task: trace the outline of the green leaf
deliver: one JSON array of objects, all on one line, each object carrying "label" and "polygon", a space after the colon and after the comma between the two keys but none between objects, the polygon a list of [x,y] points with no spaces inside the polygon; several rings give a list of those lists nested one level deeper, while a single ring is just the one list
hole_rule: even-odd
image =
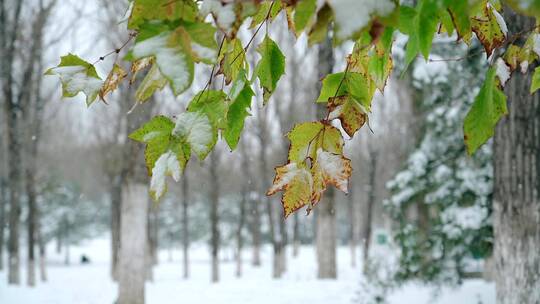
[{"label": "green leaf", "polygon": [[227,118],[227,127],[223,134],[231,150],[235,149],[238,143],[242,131],[244,127],[245,119],[250,115],[248,111],[251,107],[251,103],[254,93],[244,76],[233,85],[231,97],[233,101],[228,109]]},{"label": "green leaf", "polygon": [[214,63],[216,59],[218,46],[215,37],[216,29],[212,24],[204,22],[200,22],[192,23],[184,22],[182,25],[186,31],[189,35],[191,42],[191,48],[193,57],[196,62],[200,62],[201,61],[205,63],[210,64]]},{"label": "green leaf", "polygon": [[285,71],[285,57],[275,42],[267,35],[256,51],[262,56],[256,67],[255,72],[263,89],[263,95],[264,103],[267,103],[271,95],[275,90],[279,80]]},{"label": "green leaf", "polygon": [[220,69],[217,73],[222,73],[225,77],[226,84],[229,84],[237,79],[239,75],[240,71],[247,69],[248,65],[246,61],[246,56],[245,51],[239,39],[236,38],[225,42],[223,56],[220,63]]},{"label": "green leaf", "polygon": [[226,122],[227,112],[228,108],[227,97],[223,91],[211,90],[206,90],[201,92],[194,96],[188,106],[187,111],[190,112],[200,112],[205,114],[208,118],[213,126],[217,129],[222,129],[226,128]]},{"label": "green leaf", "polygon": [[162,75],[167,78],[176,96],[187,90],[193,81],[194,73],[194,64],[190,54],[191,50],[188,34],[183,27],[178,27],[176,30],[163,32],[157,35],[136,42],[133,51],[133,55],[134,59],[139,59],[149,57],[155,57],[155,61],[159,68]]},{"label": "green leaf", "polygon": [[540,89],[540,67],[536,67],[533,75],[532,78],[531,84],[530,93],[533,94],[539,89]]},{"label": "green leaf", "polygon": [[295,211],[311,203],[312,198],[313,178],[309,170],[301,163],[292,162],[284,166],[278,167],[275,169],[276,175],[271,188],[267,191],[266,195],[271,196],[279,191],[283,191],[282,203],[284,210],[284,216],[287,217]]},{"label": "green leaf", "polygon": [[68,55],[61,57],[61,62],[57,67],[49,69],[45,74],[48,75],[55,75],[59,76],[62,84],[63,97],[74,97],[82,91],[86,96],[86,102],[88,106],[94,102],[98,95],[104,83],[98,75],[93,65],[72,54],[68,54]]},{"label": "green leaf", "polygon": [[332,153],[342,154],[344,142],[340,131],[332,125],[320,122],[307,122],[296,125],[287,135],[287,136],[290,141],[289,156],[288,158],[290,162],[294,162],[303,163],[308,158],[314,160],[316,157],[316,152],[319,148]]},{"label": "green leaf", "polygon": [[184,112],[177,117],[175,127],[172,133],[175,137],[180,138],[182,142],[187,143],[190,148],[197,156],[201,161],[204,160],[217,142],[217,130],[212,125],[208,116],[202,112]]},{"label": "green leaf", "polygon": [[296,32],[299,33],[308,25],[308,23],[314,15],[316,11],[317,5],[316,0],[302,0],[304,1],[299,1],[296,5],[294,16],[294,21]]},{"label": "green leaf", "polygon": [[343,96],[349,96],[361,104],[369,111],[371,104],[372,95],[367,86],[367,80],[363,74],[355,72],[346,72],[348,73],[340,72],[342,73],[328,74],[323,81],[322,86],[321,93],[317,101],[318,102],[328,102],[331,98]]},{"label": "green leaf", "polygon": [[155,139],[162,140],[167,137],[171,134],[173,130],[175,125],[172,120],[165,116],[160,115],[153,118],[148,122],[143,125],[143,126],[132,133],[129,136],[130,139],[144,143],[148,143]]},{"label": "green leaf", "polygon": [[274,20],[280,12],[282,8],[281,1],[266,1],[262,2],[259,6],[257,13],[253,16],[251,24],[249,28],[252,29],[254,28],[265,20],[268,15],[270,21]]},{"label": "green leaf", "polygon": [[469,13],[469,0],[445,0],[445,4],[449,13],[450,14],[459,38],[466,42],[470,41],[472,35],[471,28],[471,23]]},{"label": "green leaf", "polygon": [[152,20],[169,21],[173,21],[178,19],[182,19],[186,21],[195,21],[198,13],[197,5],[194,1],[188,0],[162,1],[164,0],[134,0],[131,14],[128,23],[128,29],[137,30],[146,22]]},{"label": "green leaf", "polygon": [[153,64],[151,68],[137,89],[135,95],[136,100],[141,103],[143,103],[149,99],[153,94],[156,90],[160,90],[164,88],[169,81],[161,74],[157,65]]},{"label": "green leaf", "polygon": [[488,71],[483,85],[475,100],[471,109],[465,118],[464,125],[464,137],[468,153],[471,155],[494,134],[494,129],[497,123],[503,115],[507,114],[506,96],[499,86],[500,86],[496,73],[496,69],[491,67]]},{"label": "green leaf", "polygon": [[438,5],[436,0],[421,0],[418,5],[418,13],[417,17],[416,26],[418,42],[418,46],[424,57],[427,60],[429,56],[431,49],[433,38],[438,28],[439,15],[438,12]]},{"label": "green leaf", "polygon": [[314,46],[312,45],[322,42],[326,38],[328,30],[329,25],[333,19],[333,14],[332,10],[329,5],[325,2],[321,9],[317,12],[316,22],[314,24],[311,28],[308,35],[308,42],[309,46]]}]

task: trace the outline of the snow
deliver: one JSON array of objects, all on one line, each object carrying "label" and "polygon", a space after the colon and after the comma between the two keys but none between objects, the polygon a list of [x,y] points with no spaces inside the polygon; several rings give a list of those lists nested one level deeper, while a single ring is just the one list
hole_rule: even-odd
[{"label": "snow", "polygon": [[336,21],[338,25],[337,37],[341,39],[346,39],[366,26],[370,21],[372,16],[376,15],[381,16],[385,16],[393,11],[395,7],[394,1],[388,0],[330,0],[328,1],[334,12]]},{"label": "snow", "polygon": [[336,183],[336,187],[342,191],[348,194],[348,177],[349,177],[346,173],[347,166],[350,166],[342,156],[337,154],[326,152],[319,148],[317,151],[317,162],[320,166],[324,176],[330,180]]},{"label": "snow", "polygon": [[169,47],[169,38],[172,33],[170,32],[166,32],[136,43],[133,49],[134,58],[139,59],[151,56],[155,56],[157,63],[162,74],[168,78],[172,83],[175,94],[179,94],[189,87],[190,83],[190,72],[187,64],[185,55],[180,47]]},{"label": "snow", "polygon": [[204,113],[184,112],[177,117],[175,129],[173,131],[173,135],[178,136],[185,137],[191,148],[197,155],[206,155],[210,150],[213,137],[212,127],[208,118]]},{"label": "snow", "polygon": [[534,33],[532,34],[533,44],[533,50],[539,57],[540,55],[540,34],[536,33]]},{"label": "snow", "polygon": [[152,176],[150,186],[150,190],[153,194],[157,201],[160,197],[164,194],[166,186],[166,176],[170,174],[177,183],[180,179],[181,171],[181,167],[179,162],[175,154],[170,150],[161,155],[156,162],[152,170]]},{"label": "snow", "polygon": [[499,58],[496,61],[496,74],[499,79],[502,86],[504,86],[510,77],[511,72],[510,71],[510,67],[505,63],[503,59]]},{"label": "snow", "polygon": [[[296,304],[300,303],[321,304],[334,303],[338,304],[361,303],[372,303],[359,284],[366,281],[361,274],[361,265],[357,268],[350,268],[350,252],[348,247],[338,247],[338,280],[316,280],[316,260],[314,248],[306,246],[300,247],[300,254],[296,259],[288,255],[288,270],[282,279],[271,279],[271,247],[264,247],[262,251],[262,267],[254,268],[249,263],[250,252],[248,248],[244,253],[244,277],[235,278],[235,265],[229,247],[221,253],[221,281],[216,284],[210,283],[210,253],[206,246],[196,243],[191,250],[191,278],[187,280],[182,279],[181,252],[172,251],[172,261],[168,261],[168,252],[160,251],[160,263],[154,270],[154,281],[146,284],[146,304],[192,303],[227,304],[231,303],[240,304],[248,303],[267,304]],[[94,304],[113,303],[117,293],[115,284],[109,277],[109,239],[103,238],[84,243],[71,249],[73,260],[78,259],[83,253],[90,258],[92,264],[67,266],[63,264],[63,256],[54,254],[54,243],[48,248],[48,252],[53,254],[49,260],[48,270],[49,278],[48,283],[39,283],[35,288],[7,286],[7,272],[0,272],[0,303],[7,304],[33,303],[48,304]],[[449,304],[458,303],[462,304],[495,303],[495,292],[494,285],[481,280],[467,280],[462,287],[453,288],[445,287],[436,295],[433,288],[415,284],[408,284],[391,292],[387,299],[387,304]]]},{"label": "snow", "polygon": [[275,173],[279,175],[279,179],[276,178],[275,182],[267,192],[270,195],[275,193],[280,190],[284,189],[292,180],[297,178],[300,180],[305,180],[312,190],[313,184],[313,178],[309,171],[305,168],[300,168],[297,163],[293,162],[288,164],[285,166],[278,168],[280,171]]},{"label": "snow", "polygon": [[200,10],[200,14],[204,17],[211,13],[213,14],[217,21],[219,27],[225,30],[229,30],[235,21],[236,17],[234,10],[234,3],[223,3],[219,0],[204,0],[201,6]]},{"label": "snow", "polygon": [[505,37],[507,36],[508,30],[507,26],[504,19],[500,13],[493,7],[492,7],[490,3],[488,2],[487,4],[489,8],[491,8],[494,15],[499,26]]},{"label": "snow", "polygon": [[96,97],[98,92],[101,88],[103,84],[103,81],[97,78],[93,77],[87,75],[88,68],[83,66],[65,66],[61,67],[58,67],[51,69],[52,72],[60,77],[61,81],[66,84],[65,89],[68,94],[74,95],[82,91],[87,97],[87,102],[92,101]]}]

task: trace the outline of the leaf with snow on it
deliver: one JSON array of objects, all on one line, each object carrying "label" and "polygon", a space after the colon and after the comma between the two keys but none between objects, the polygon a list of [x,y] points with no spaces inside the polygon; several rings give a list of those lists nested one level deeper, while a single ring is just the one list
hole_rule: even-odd
[{"label": "leaf with snow on it", "polygon": [[132,75],[130,79],[130,85],[131,85],[135,82],[137,74],[142,70],[150,66],[154,63],[154,58],[152,57],[144,57],[146,58],[139,59],[135,61],[132,63],[130,71]]},{"label": "leaf with snow on it", "polygon": [[114,64],[113,68],[110,72],[105,81],[99,93],[101,100],[105,101],[104,97],[109,93],[117,89],[119,85],[123,80],[123,79],[127,77],[127,73],[122,67],[117,64]]},{"label": "leaf with snow on it", "polygon": [[501,86],[504,86],[510,77],[511,72],[509,67],[502,58],[498,58],[495,63],[496,67],[496,72],[497,76],[500,80]]},{"label": "leaf with snow on it", "polygon": [[103,85],[103,82],[97,73],[93,65],[72,54],[68,54],[68,55],[61,57],[61,61],[58,66],[50,69],[44,74],[49,75],[55,75],[59,76],[62,84],[63,93],[63,97],[74,97],[82,91],[86,96],[86,102],[88,106],[96,99]]},{"label": "leaf with snow on it", "polygon": [[135,59],[140,59],[150,57],[155,57],[155,61],[159,68],[161,73],[168,79],[175,94],[178,95],[185,91],[190,86],[193,79],[194,67],[193,61],[189,54],[190,51],[188,43],[189,39],[188,35],[181,26],[177,30],[163,33],[137,42],[133,49],[133,55]]},{"label": "leaf with snow on it", "polygon": [[172,133],[186,141],[190,146],[194,153],[202,160],[206,157],[214,145],[217,139],[217,134],[206,115],[199,112],[184,112],[177,117],[175,127]]},{"label": "leaf with snow on it", "polygon": [[155,201],[158,201],[166,191],[166,177],[171,176],[175,181],[179,181],[181,174],[182,170],[180,164],[176,155],[170,150],[160,156],[156,162],[152,170],[152,175],[150,187],[150,193],[152,197]]},{"label": "leaf with snow on it", "polygon": [[342,40],[346,39],[357,33],[369,24],[373,16],[385,16],[393,12],[396,7],[394,1],[388,0],[327,0],[334,12],[335,18],[337,25],[337,37]]},{"label": "leaf with snow on it", "polygon": [[323,181],[325,185],[331,184],[343,192],[348,193],[348,180],[350,177],[352,172],[351,161],[342,155],[328,152],[318,149],[317,152],[317,157],[316,161],[313,166],[313,170],[319,170]]},{"label": "leaf with snow on it", "polygon": [[208,14],[212,14],[215,19],[217,24],[221,29],[225,31],[229,31],[236,20],[236,15],[234,9],[234,2],[227,3],[223,3],[223,1],[217,0],[204,0],[200,8],[200,15],[204,17],[208,15]]},{"label": "leaf with snow on it", "polygon": [[506,25],[502,17],[492,5],[487,2],[480,15],[473,18],[471,20],[472,29],[486,50],[487,57],[491,56],[493,50],[503,45],[506,39],[507,31]]},{"label": "leaf with snow on it", "polygon": [[285,218],[293,212],[311,203],[312,190],[313,184],[313,179],[309,171],[305,167],[293,162],[275,169],[276,175],[272,185],[266,194],[269,196],[274,194],[279,191],[283,191],[282,203],[283,205]]}]

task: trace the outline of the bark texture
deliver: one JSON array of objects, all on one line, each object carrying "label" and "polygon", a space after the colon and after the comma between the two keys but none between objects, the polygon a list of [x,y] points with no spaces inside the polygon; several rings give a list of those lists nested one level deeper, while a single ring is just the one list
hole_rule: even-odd
[{"label": "bark texture", "polygon": [[189,199],[189,185],[188,176],[185,172],[182,179],[182,225],[182,240],[183,262],[183,278],[189,278],[189,243],[190,245],[189,238],[189,219],[188,215]]},{"label": "bark texture", "polygon": [[119,284],[118,297],[117,304],[144,304],[145,298],[145,278],[144,274],[146,270],[146,263],[145,252],[146,242],[141,242],[141,236],[147,235],[147,209],[148,201],[147,186],[143,184],[131,184],[125,186],[123,190],[122,214],[121,233],[123,242],[120,251]]},{"label": "bark texture", "polygon": [[219,249],[220,243],[219,220],[219,185],[218,183],[219,177],[217,173],[219,161],[218,151],[214,150],[210,156],[210,178],[211,182],[210,193],[210,202],[211,206],[210,210],[211,230],[211,238],[210,242],[211,248],[211,282],[215,283],[219,281]]},{"label": "bark texture", "polygon": [[[497,294],[497,304],[540,303],[540,198],[540,97],[538,93],[531,96],[529,92],[532,71],[531,67],[526,75],[516,72],[506,85],[505,90],[508,97],[508,115],[501,120],[496,128],[494,144],[494,222],[495,244],[494,250],[496,267],[495,277]],[[510,33],[532,28],[534,20],[506,11],[506,18]]]}]

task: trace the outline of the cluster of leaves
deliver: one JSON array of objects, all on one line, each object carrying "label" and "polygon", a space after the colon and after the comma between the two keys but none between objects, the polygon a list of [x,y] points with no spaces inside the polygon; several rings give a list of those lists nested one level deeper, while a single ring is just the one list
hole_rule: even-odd
[{"label": "cluster of leaves", "polygon": [[[178,96],[192,85],[195,64],[212,65],[212,72],[206,87],[193,98],[186,111],[173,119],[161,116],[154,118],[129,137],[147,144],[146,161],[151,180],[151,193],[156,200],[163,195],[166,187],[165,177],[170,174],[176,181],[193,151],[202,160],[212,149],[221,133],[232,150],[236,146],[253,97],[253,87],[258,81],[266,105],[285,70],[284,56],[275,42],[267,34],[257,48],[260,58],[255,68],[251,72],[245,55],[255,38],[244,45],[237,35],[241,26],[249,21],[255,37],[263,26],[267,27],[280,13],[285,15],[291,32],[297,35],[307,34],[310,46],[324,40],[332,29],[335,44],[350,40],[355,42],[354,50],[348,57],[346,71],[325,76],[319,102],[327,102],[328,114],[323,120],[298,125],[289,134],[291,145],[288,164],[277,169],[274,184],[268,195],[283,189],[286,215],[303,206],[316,204],[328,183],[345,191],[350,173],[350,161],[343,156],[343,138],[340,131],[330,123],[337,119],[350,138],[367,122],[372,99],[377,89],[382,92],[392,68],[391,48],[394,34],[397,30],[409,36],[406,52],[406,64],[410,63],[419,54],[428,59],[436,32],[457,33],[457,40],[469,43],[475,35],[483,45],[488,56],[504,47],[506,51],[488,72],[485,83],[465,121],[465,140],[470,154],[492,136],[494,124],[507,112],[502,87],[513,70],[520,66],[523,72],[538,56],[537,28],[523,32],[530,35],[529,42],[522,46],[511,44],[501,12],[502,6],[498,0],[421,0],[414,6],[400,5],[398,0],[327,0],[320,3],[315,0],[255,0],[251,1],[229,0],[132,0],[130,17],[127,26],[132,32],[133,44],[127,43],[110,54],[119,53],[123,47],[130,47],[125,60],[131,62],[130,74],[117,63],[103,82],[93,65],[71,54],[62,58],[60,65],[46,72],[60,76],[65,97],[72,97],[83,91],[89,105],[99,96],[102,100],[131,74],[130,84],[136,83],[138,74],[145,74],[136,91],[137,102],[145,103],[154,92],[168,86]],[[505,2],[518,11],[533,15],[540,12],[540,5],[535,1],[516,1]],[[226,85],[220,90],[209,90],[215,74],[222,74]],[[536,91],[540,77],[536,77],[532,89]]]}]

